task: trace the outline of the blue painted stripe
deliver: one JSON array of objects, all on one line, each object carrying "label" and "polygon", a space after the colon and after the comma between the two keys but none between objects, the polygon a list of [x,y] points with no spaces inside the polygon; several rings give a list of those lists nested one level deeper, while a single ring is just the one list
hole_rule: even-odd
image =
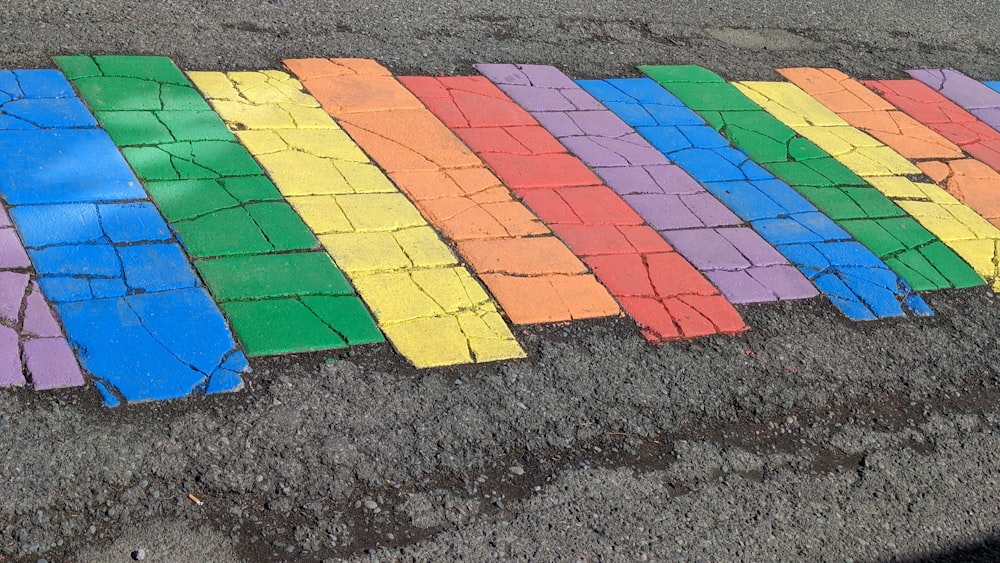
[{"label": "blue painted stripe", "polygon": [[984,84],[995,91],[1000,92],[1000,81],[986,81],[988,82],[984,82]]},{"label": "blue painted stripe", "polygon": [[47,70],[0,71],[0,193],[10,207],[10,214],[36,268],[42,290],[58,310],[70,341],[84,367],[93,375],[106,404],[113,407],[122,400],[133,401],[178,398],[196,392],[213,393],[238,389],[249,366],[220,312],[195,273],[185,253],[108,135],[102,130],[60,72]]},{"label": "blue painted stripe", "polygon": [[725,138],[665,89],[648,77],[631,79],[581,80],[576,82],[630,124],[655,147],[686,171],[750,225],[802,272],[850,319],[865,320],[905,315],[907,309],[916,314],[931,315],[932,311],[920,297],[912,293],[908,285],[883,262],[793,189],[748,158],[745,153],[732,147]]}]

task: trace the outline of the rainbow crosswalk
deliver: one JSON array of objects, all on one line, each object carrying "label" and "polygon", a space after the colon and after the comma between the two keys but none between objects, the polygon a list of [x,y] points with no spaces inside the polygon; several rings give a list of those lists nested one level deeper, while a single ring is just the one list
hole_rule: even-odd
[{"label": "rainbow crosswalk", "polygon": [[574,81],[551,65],[480,64],[478,76],[399,77],[370,59],[293,59],[281,70],[182,72],[167,57],[56,56],[57,70],[0,71],[0,383],[46,389],[94,383],[108,405],[222,392],[242,388],[250,357],[322,350],[386,341],[417,368],[524,358],[512,326],[626,315],[652,344],[746,331],[739,307],[822,296],[852,320],[934,314],[919,292],[990,284],[1000,292],[1000,83],[981,83],[950,69],[915,69],[910,80],[856,81],[834,69],[778,69],[787,82],[729,82],[701,66],[643,66],[648,77]]}]

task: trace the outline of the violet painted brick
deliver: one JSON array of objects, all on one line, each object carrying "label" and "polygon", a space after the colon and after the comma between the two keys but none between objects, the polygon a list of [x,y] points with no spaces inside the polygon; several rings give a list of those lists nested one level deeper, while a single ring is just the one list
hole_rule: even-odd
[{"label": "violet painted brick", "polygon": [[706,271],[719,270],[742,270],[752,266],[751,262],[723,236],[713,229],[670,230],[666,235],[669,241],[683,254],[692,254],[691,262],[698,268]]},{"label": "violet painted brick", "polygon": [[593,169],[606,184],[612,183],[621,186],[621,194],[663,193],[668,194],[700,194],[705,193],[704,188],[673,164],[664,164],[660,165],[607,167]]},{"label": "violet painted brick", "polygon": [[[699,218],[704,226],[711,227],[717,227],[733,225],[741,225],[740,221],[728,208],[723,205],[709,193],[703,191],[699,193],[687,194],[679,196],[683,204],[695,215]],[[748,236],[753,236],[751,230]]]},{"label": "violet painted brick", "polygon": [[672,193],[681,194],[688,193],[693,194],[698,193],[702,193],[706,191],[701,185],[679,167],[673,164],[659,166],[647,166],[643,167],[666,193]]},{"label": "violet painted brick", "polygon": [[680,196],[668,194],[643,194],[639,195],[628,195],[622,196],[643,218],[648,224],[658,231],[704,227],[703,222],[686,206],[680,201]]},{"label": "violet painted brick", "polygon": [[532,82],[528,75],[529,69],[532,65],[521,65],[520,67],[512,64],[480,64],[475,66],[478,71],[495,83],[499,84],[532,86]]},{"label": "violet painted brick", "polygon": [[26,292],[30,278],[29,274],[21,272],[5,271],[0,271],[0,319],[9,323],[17,323],[19,316],[23,298]]},{"label": "violet painted brick", "polygon": [[16,331],[4,325],[0,325],[0,386],[20,385],[25,383],[20,357],[19,342],[19,336]]},{"label": "violet painted brick", "polygon": [[574,105],[563,97],[557,90],[545,90],[539,89],[529,86],[510,86],[506,93],[516,102],[523,107],[529,108],[533,108],[538,111],[548,111],[571,110],[576,109]]},{"label": "violet painted brick", "polygon": [[572,88],[576,85],[567,76],[553,66],[545,65],[527,65],[516,65],[529,80],[529,84],[536,88],[550,88],[557,89]]},{"label": "violet painted brick", "polygon": [[40,338],[27,341],[23,345],[25,359],[35,388],[40,389],[50,389],[83,385],[84,379],[76,359],[65,339],[59,338]]},{"label": "violet painted brick", "polygon": [[750,229],[742,228],[729,228],[717,230],[723,236],[754,264],[759,266],[788,265],[787,261],[772,245],[768,244],[758,235]]},{"label": "violet painted brick", "polygon": [[614,115],[606,111],[578,111],[568,116],[578,127],[584,135],[617,138],[632,132],[632,129]]},{"label": "violet painted brick", "polygon": [[778,297],[783,300],[805,299],[817,296],[817,288],[807,281],[796,268],[790,265],[776,265],[765,267],[757,267],[749,270],[750,275],[767,287],[777,288],[779,292]]},{"label": "violet painted brick", "polygon": [[606,109],[603,105],[581,89],[573,89],[569,86],[568,89],[563,91],[563,95],[579,110],[596,110],[605,111]]},{"label": "violet painted brick", "polygon": [[22,331],[38,337],[58,338],[63,335],[50,307],[46,302],[36,282],[32,282],[32,292],[27,296]]},{"label": "violet painted brick", "polygon": [[1000,94],[978,81],[954,69],[918,69],[907,72],[911,76],[943,94],[959,105],[967,109],[991,108],[1000,106]]},{"label": "violet painted brick", "polygon": [[[32,274],[27,271],[8,271],[0,271],[0,320],[5,324],[0,324],[0,386],[24,384],[28,379],[36,389],[49,389],[57,387],[77,386],[84,384],[83,375],[73,353],[64,337],[60,326]],[[22,364],[22,356],[27,365]]]},{"label": "violet painted brick", "polygon": [[0,227],[0,269],[19,269],[30,267],[30,262],[23,246],[14,229],[9,227]]},{"label": "violet painted brick", "polygon": [[653,194],[664,193],[662,188],[657,182],[654,176],[648,168],[631,166],[629,167],[601,168],[595,170],[599,177],[607,184],[615,183],[624,186],[628,186],[628,194]]},{"label": "violet painted brick", "polygon": [[914,78],[936,90],[974,115],[988,125],[996,129],[1000,129],[1000,93],[980,82],[954,69],[918,69],[907,72]]},{"label": "violet painted brick", "polygon": [[568,136],[574,136],[583,135],[582,129],[566,113],[560,112],[546,112],[535,116],[537,121],[554,136],[558,138]]},{"label": "violet painted brick", "polygon": [[992,107],[990,108],[982,108],[975,110],[978,117],[986,123],[991,124],[995,128],[1000,127],[1000,108]]},{"label": "violet painted brick", "polygon": [[747,269],[734,271],[718,270],[706,272],[706,277],[724,294],[731,294],[740,296],[735,303],[746,304],[773,301],[774,297],[773,291],[752,277]]},{"label": "violet painted brick", "polygon": [[[619,155],[628,165],[665,165],[670,163],[660,153],[632,135],[628,135],[617,138],[596,138],[591,136],[597,144]],[[589,166],[591,163],[585,161]]]},{"label": "violet painted brick", "polygon": [[723,236],[711,229],[690,229],[692,230],[674,231],[667,233],[667,237],[674,246],[683,253],[685,249],[693,251],[697,248],[696,258],[691,260],[698,268],[706,270],[743,270],[753,266],[745,256]]},{"label": "violet painted brick", "polygon": [[629,164],[627,160],[622,156],[596,142],[594,139],[584,136],[575,136],[560,139],[565,147],[582,161],[592,168],[613,167],[623,167]]}]

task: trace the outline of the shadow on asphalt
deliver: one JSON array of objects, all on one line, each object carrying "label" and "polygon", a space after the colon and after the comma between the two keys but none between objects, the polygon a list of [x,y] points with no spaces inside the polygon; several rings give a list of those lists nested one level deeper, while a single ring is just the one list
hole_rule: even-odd
[{"label": "shadow on asphalt", "polygon": [[1000,536],[990,536],[983,540],[958,547],[950,551],[902,560],[907,563],[991,563],[1000,561]]}]

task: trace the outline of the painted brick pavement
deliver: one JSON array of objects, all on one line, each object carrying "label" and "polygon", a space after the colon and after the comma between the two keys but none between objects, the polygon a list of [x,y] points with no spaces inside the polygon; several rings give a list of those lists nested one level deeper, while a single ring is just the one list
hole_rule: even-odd
[{"label": "painted brick pavement", "polygon": [[977,272],[982,272],[991,279],[996,276],[996,266],[993,262],[1000,233],[997,229],[934,184],[909,180],[909,176],[918,176],[922,171],[893,149],[849,124],[792,83],[766,82],[740,82],[737,87],[788,126],[826,151],[902,208],[944,244],[958,254],[938,252],[933,256],[933,265],[940,271],[948,273],[949,280],[957,287],[972,287],[983,283]]},{"label": "painted brick pavement", "polygon": [[284,72],[268,71],[221,73],[194,72],[189,75],[274,180],[278,188],[316,234],[337,264],[344,270],[376,316],[378,323],[398,351],[418,368],[517,357],[521,354],[490,306],[488,296],[458,263],[455,257],[411,203],[364,154],[310,95],[304,93],[299,82]]},{"label": "painted brick pavement", "polygon": [[196,267],[230,319],[248,354],[259,355],[326,349],[382,340],[366,309],[340,271],[319,247],[317,240],[209,105],[169,59],[158,57],[100,57],[76,56],[56,58],[150,191],[193,259]]},{"label": "painted brick pavement", "polygon": [[[38,389],[80,385],[89,376],[109,404],[239,389],[249,366],[238,341],[253,355],[327,349],[383,340],[380,327],[400,353],[418,367],[518,358],[525,354],[505,323],[554,322],[621,314],[613,294],[653,342],[745,330],[732,304],[813,296],[808,279],[851,319],[869,319],[932,311],[886,263],[921,289],[972,286],[980,280],[939,241],[952,245],[983,277],[997,279],[1000,133],[940,93],[916,80],[857,82],[831,69],[785,69],[812,97],[792,84],[741,83],[772,115],[704,68],[647,67],[676,97],[648,78],[572,81],[553,66],[478,65],[486,77],[402,77],[423,103],[374,60],[288,60],[306,84],[281,71],[190,73],[212,104],[164,57],[57,57],[93,114],[57,71],[0,71],[0,386],[29,384]],[[999,107],[993,89],[948,69],[912,72],[988,121]],[[921,171],[942,187],[919,181]],[[707,275],[703,277],[669,242]]]},{"label": "painted brick pavement", "polygon": [[861,82],[893,104],[920,122],[928,126],[961,147],[972,156],[996,170],[1000,170],[1000,133],[981,121],[975,116],[932,88],[914,79],[906,80],[866,80]]},{"label": "painted brick pavement", "polygon": [[535,65],[479,65],[490,73],[516,76],[519,70],[523,83],[507,87],[535,117],[574,154],[630,205],[677,250],[719,288],[723,295],[733,303],[748,303],[815,297],[816,289],[778,253],[711,194],[644,140],[626,123],[555,68]]},{"label": "painted brick pavement", "polygon": [[765,111],[736,88],[708,70],[698,67],[643,67],[645,71],[719,130],[737,147],[745,151],[761,165],[793,187],[873,252],[916,291],[954,287],[965,278],[950,279],[951,272],[938,269],[933,262],[941,255],[949,258],[942,266],[953,264],[954,253],[885,196],[813,143],[799,135]]},{"label": "painted brick pavement", "polygon": [[[4,120],[0,121],[0,192],[37,273],[38,282],[48,300],[54,302],[69,339],[84,367],[91,373],[107,404],[113,405],[124,399],[132,401],[181,397],[196,391],[211,393],[241,388],[241,374],[249,369],[220,312],[200,282],[183,251],[106,133],[100,129],[63,76],[55,71],[23,71],[5,75],[4,94],[12,98],[3,105]],[[74,364],[55,339],[26,341],[25,348],[47,343],[64,368],[63,383],[78,383]],[[54,322],[43,316],[32,321],[48,324],[43,327],[20,327],[41,336],[40,332],[56,336]],[[34,290],[26,297],[36,308],[41,306]]]},{"label": "painted brick pavement", "polygon": [[926,307],[905,291],[900,291],[899,278],[883,263],[798,193],[748,158],[746,154],[732,147],[726,139],[694,112],[649,78],[578,81],[580,85],[624,118],[657,148],[665,153],[751,225],[770,243],[806,275],[847,316],[858,321],[903,315],[907,306],[921,312],[927,312]]},{"label": "painted brick pavement", "polygon": [[[0,386],[31,384],[36,390],[82,385],[84,380],[76,359],[50,306],[43,296],[27,253],[6,211],[0,207]],[[54,109],[59,106],[67,113],[76,113],[83,123],[87,122],[67,89],[46,87],[46,81],[58,84],[59,78],[53,73],[2,71],[0,75],[0,130],[30,130],[60,122],[39,105]]]},{"label": "painted brick pavement", "polygon": [[[421,152],[425,147],[420,145],[421,129],[426,126],[430,143],[426,148],[438,155],[449,155],[447,140],[434,131],[434,122],[427,120],[426,110],[377,62],[364,59],[306,59],[284,61],[307,89],[331,115],[337,118],[344,130],[382,166],[401,189],[417,192],[426,184],[425,171],[440,180],[440,170],[448,168],[431,161]],[[497,310],[497,306],[463,265],[457,263],[454,254],[438,241],[434,247],[441,250],[425,265],[442,270],[457,281],[449,282],[443,300],[436,301],[449,315],[413,327],[413,331],[446,331],[454,336],[454,342],[465,341],[467,355],[471,361],[485,361],[523,357],[524,353]],[[522,214],[518,220],[531,223],[533,218]],[[483,184],[477,184],[477,190],[486,188]],[[454,184],[459,192],[467,190]],[[421,128],[413,129],[414,123],[419,123]],[[423,199],[410,195],[419,203]]]},{"label": "painted brick pavement", "polygon": [[[0,386],[22,385],[28,382],[37,390],[82,385],[84,381],[76,359],[52,310],[42,294],[27,254],[6,212],[0,208]],[[0,87],[0,92],[9,93],[13,90]]]},{"label": "painted brick pavement", "polygon": [[1000,94],[988,86],[956,70],[955,69],[918,69],[907,71],[911,77],[925,84],[940,93],[966,110],[987,125],[995,129],[1000,129]]},{"label": "painted brick pavement", "polygon": [[747,328],[730,304],[623,201],[585,166],[571,155],[529,115],[488,80],[482,77],[433,78],[411,77],[404,80],[430,108],[461,136],[535,212],[553,227],[557,234],[586,262],[653,342],[710,334],[739,332]]},{"label": "painted brick pavement", "polygon": [[[858,82],[835,69],[792,68],[778,69],[780,73],[851,125],[873,136],[915,164],[918,169],[936,180],[945,193],[932,189],[924,183],[895,182],[891,196],[898,204],[927,225],[938,223],[939,229],[928,226],[983,276],[993,280],[994,289],[1000,289],[1000,229],[1000,217],[989,217],[988,213],[998,211],[981,205],[982,198],[975,197],[976,193],[993,191],[1000,199],[1000,174],[967,157],[960,147],[901,111]],[[973,180],[963,172],[974,166],[985,179]]]},{"label": "painted brick pavement", "polygon": [[482,162],[383,67],[372,61],[349,59],[326,60],[316,59],[285,62],[327,109],[436,227],[457,244],[458,251],[495,295],[510,319],[516,323],[549,322],[620,314],[618,306],[569,249],[494,176]]},{"label": "painted brick pavement", "polygon": [[975,159],[949,160],[946,165],[932,163],[921,167],[927,175],[939,183],[947,183],[950,192],[1000,228],[1000,182],[995,181],[1000,168],[1000,133],[981,122],[974,116],[929,87],[915,80],[905,80],[883,80],[861,81],[867,86],[904,112],[957,145]]}]

